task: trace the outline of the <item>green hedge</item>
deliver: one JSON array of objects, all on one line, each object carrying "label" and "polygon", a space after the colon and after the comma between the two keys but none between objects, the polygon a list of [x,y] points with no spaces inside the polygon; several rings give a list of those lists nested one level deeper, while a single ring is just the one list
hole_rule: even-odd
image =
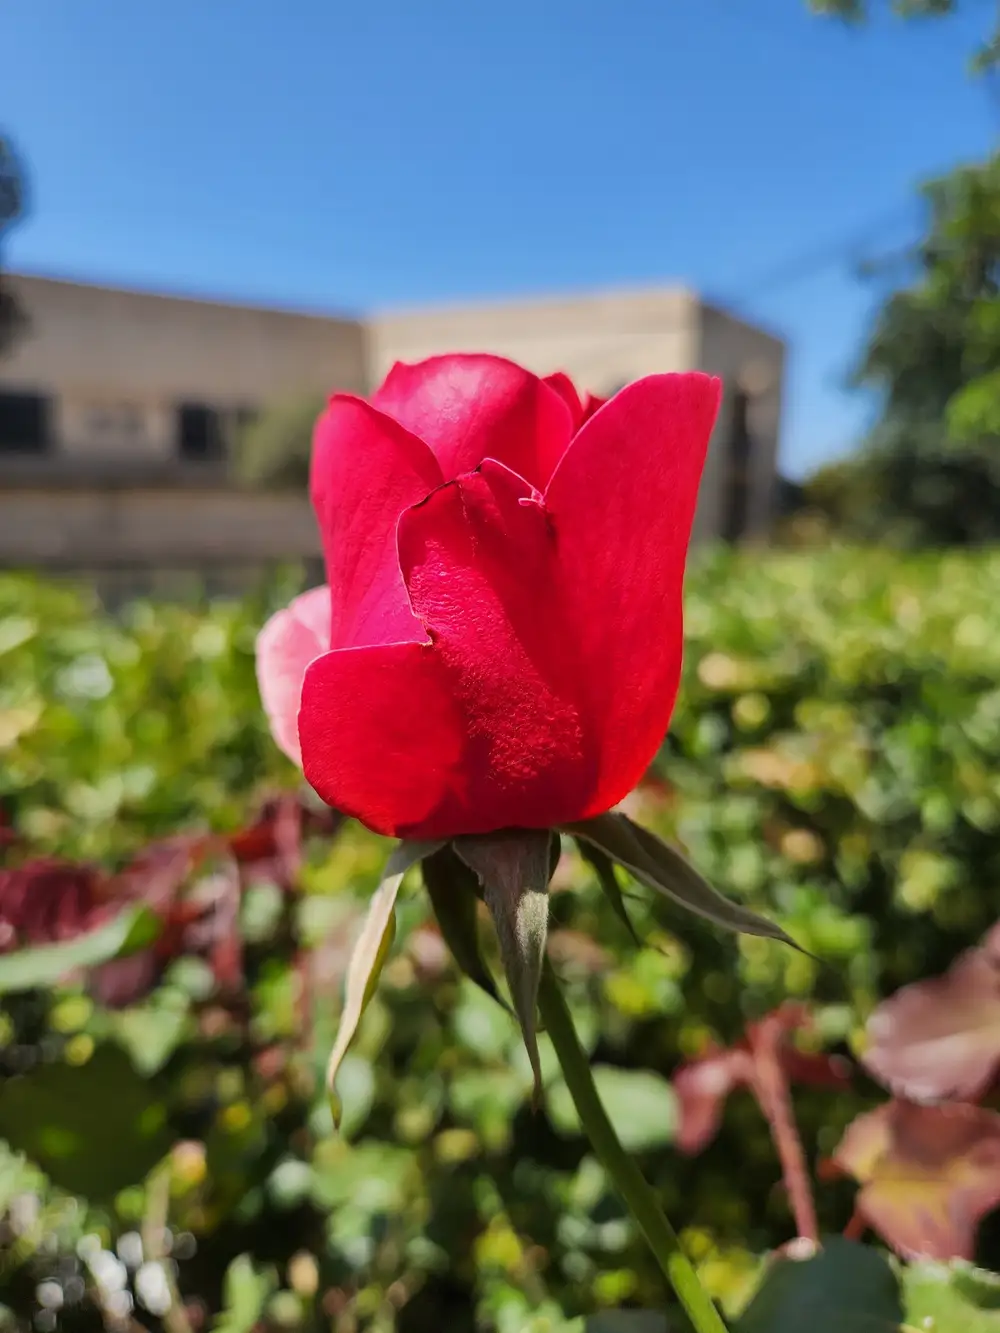
[{"label": "green hedge", "polygon": [[[203,963],[180,958],[151,997],[125,1011],[102,1010],[80,988],[11,997],[0,1019],[6,1087],[0,1095],[0,1132],[35,1159],[0,1158],[0,1199],[12,1241],[0,1250],[1,1299],[19,1314],[34,1311],[38,1282],[56,1281],[71,1295],[93,1259],[168,1209],[181,1291],[233,1333],[248,1330],[262,1310],[273,1326],[389,1330],[570,1328],[569,1319],[603,1306],[663,1304],[659,1278],[581,1139],[542,1038],[549,1089],[543,1114],[529,1111],[530,1077],[517,1033],[503,1013],[455,975],[429,931],[418,885],[404,902],[398,948],[344,1071],[346,1137],[334,1138],[316,1078],[334,1029],[345,938],[378,873],[385,846],[350,826],[337,839],[311,843],[296,896],[260,884],[243,899],[246,987],[237,1002],[215,994]],[[581,863],[567,856],[556,877],[554,951],[612,1113],[678,1223],[711,1288],[733,1306],[747,1295],[759,1253],[792,1235],[773,1152],[759,1113],[747,1097],[732,1098],[720,1137],[695,1161],[671,1150],[677,1112],[669,1079],[677,1064],[792,995],[816,1002],[818,1043],[850,1050],[878,995],[943,967],[1000,915],[1000,554],[902,557],[874,551],[834,550],[818,554],[711,553],[689,580],[687,665],[679,710],[653,779],[635,798],[642,818],[677,840],[722,890],[776,916],[815,958],[755,939],[731,940],[633,897],[629,905],[646,947],[635,951]],[[33,851],[117,862],[150,839],[188,828],[236,829],[262,794],[297,778],[270,743],[257,703],[252,654],[256,627],[287,586],[251,604],[188,609],[137,604],[112,621],[76,592],[10,576],[0,579],[0,799]],[[829,1154],[850,1118],[879,1095],[859,1076],[854,1092],[801,1091],[795,1099],[810,1156]],[[852,1206],[849,1186],[822,1186],[819,1205],[826,1227],[843,1227]],[[100,1326],[87,1302],[45,1312],[40,1328]],[[185,1143],[144,1186],[142,1176],[175,1137]]]}]

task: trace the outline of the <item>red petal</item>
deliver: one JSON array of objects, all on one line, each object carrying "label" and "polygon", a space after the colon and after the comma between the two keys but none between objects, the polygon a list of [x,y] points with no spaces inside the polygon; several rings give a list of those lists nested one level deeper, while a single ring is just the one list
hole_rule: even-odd
[{"label": "red petal", "polygon": [[610,400],[609,399],[588,393],[585,397],[582,407],[582,421],[585,422]]},{"label": "red petal", "polygon": [[256,649],[257,680],[262,701],[276,743],[294,763],[300,764],[297,719],[305,670],[310,662],[330,648],[330,589],[323,585],[302,594],[268,620],[258,635]]},{"label": "red petal", "polygon": [[436,455],[445,479],[452,479],[477,467],[485,458],[495,458],[541,489],[569,444],[574,424],[569,407],[560,393],[528,371],[503,358],[490,355],[458,354],[434,357],[414,365],[396,363],[371,402],[428,444]]},{"label": "red petal", "polygon": [[553,477],[544,503],[509,469],[493,461],[437,490],[401,517],[398,530],[399,561],[415,613],[430,633],[431,643],[369,653],[331,653],[308,668],[299,727],[306,775],[325,800],[380,832],[430,837],[485,832],[509,826],[543,827],[600,813],[621,799],[642,775],[664,736],[677,687],[681,646],[681,590],[685,556],[704,455],[718,403],[718,382],[701,375],[651,377],[626,388],[585,425]]},{"label": "red petal", "polygon": [[415,610],[430,630],[433,644],[361,653],[332,653],[313,665],[307,675],[300,726],[307,778],[325,799],[380,832],[425,837],[490,831],[510,826],[546,827],[574,817],[594,783],[593,754],[588,754],[575,699],[576,659],[560,615],[556,592],[556,543],[542,507],[521,480],[500,464],[487,461],[480,471],[443,487],[401,518],[398,537],[400,561]]},{"label": "red petal", "polygon": [[334,395],[316,427],[311,470],[311,492],[321,532],[330,585],[332,620],[330,646],[337,648],[419,639],[423,635],[409,608],[396,557],[395,532],[400,513],[442,483],[440,468],[425,444],[365,401],[346,395]]},{"label": "red petal", "polygon": [[571,626],[572,653],[587,701],[587,713],[601,746],[598,780],[580,817],[600,814],[622,799],[642,777],[666,732],[678,686],[682,646],[682,583],[699,482],[720,396],[720,381],[700,373],[650,376],[625,387],[584,425],[555,471],[545,495],[545,507],[556,532],[560,563],[565,573],[563,612]]},{"label": "red petal", "polygon": [[543,382],[560,394],[570,409],[574,432],[579,428],[584,418],[584,407],[579,394],[570,377],[563,372],[556,372],[545,377]]},{"label": "red petal", "polygon": [[400,643],[382,646],[341,650],[326,654],[308,668],[303,689],[300,722],[304,774],[309,782],[325,801],[379,833],[392,836],[408,831],[419,837],[427,821],[444,818],[450,790],[462,793],[464,726],[440,660],[429,644]]}]

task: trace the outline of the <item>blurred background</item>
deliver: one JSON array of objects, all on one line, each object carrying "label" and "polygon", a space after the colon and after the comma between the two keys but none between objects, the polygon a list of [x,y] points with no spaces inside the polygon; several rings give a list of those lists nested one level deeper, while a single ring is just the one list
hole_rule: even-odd
[{"label": "blurred background", "polygon": [[[682,704],[656,768],[632,802],[726,892],[770,913],[831,968],[762,941],[728,939],[637,902],[638,951],[605,908],[587,866],[567,853],[557,876],[552,947],[617,1121],[678,1219],[707,1284],[735,1312],[752,1286],[760,1254],[794,1234],[765,1123],[749,1098],[731,1098],[718,1138],[692,1161],[678,1155],[675,1071],[791,996],[811,1005],[810,1047],[849,1057],[879,996],[944,966],[998,916],[1000,693],[1000,13],[993,0],[698,0],[469,5],[212,3],[129,8],[109,0],[7,0],[0,8],[0,995],[0,1315],[12,1328],[249,1333],[252,1328],[567,1330],[603,1307],[663,1304],[654,1269],[585,1144],[554,1069],[544,1114],[529,1111],[530,1080],[515,1028],[453,969],[416,893],[404,904],[400,945],[346,1068],[347,1133],[335,1137],[317,1076],[334,1030],[347,944],[381,866],[380,844],[316,807],[269,739],[254,686],[253,637],[268,612],[323,575],[305,486],[312,421],[330,390],[372,391],[392,363],[455,349],[496,351],[602,396],[651,371],[706,369],[726,382],[697,513]],[[811,1162],[830,1156],[847,1122],[881,1095],[862,1076],[796,1096]],[[162,928],[155,943],[125,959],[106,928],[122,905],[151,907]],[[853,1191],[843,1181],[820,1188],[824,1226],[844,1227]],[[977,1255],[998,1266],[1000,1228],[985,1220]],[[38,964],[37,949],[85,940],[82,952]]]}]

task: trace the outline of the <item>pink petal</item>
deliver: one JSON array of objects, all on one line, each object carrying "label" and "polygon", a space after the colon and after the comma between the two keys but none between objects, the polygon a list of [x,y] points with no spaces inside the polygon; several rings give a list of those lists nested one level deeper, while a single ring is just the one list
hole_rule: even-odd
[{"label": "pink petal", "polygon": [[427,443],[436,456],[446,480],[474,470],[485,458],[495,458],[536,486],[543,487],[569,443],[573,429],[572,412],[561,394],[530,372],[505,359],[485,354],[458,354],[434,357],[416,364],[397,363],[372,398],[373,405]]},{"label": "pink petal", "polygon": [[294,763],[301,764],[297,721],[303,681],[309,663],[328,650],[330,642],[330,590],[324,585],[302,594],[268,620],[258,635],[256,649],[257,679],[263,705],[276,743]]},{"label": "pink petal", "polygon": [[334,395],[315,430],[311,475],[311,492],[323,542],[332,604],[332,648],[422,639],[422,630],[410,611],[396,557],[395,536],[398,519],[404,509],[422,499],[443,480],[439,466],[425,444],[365,401],[346,395]]},{"label": "pink petal", "polygon": [[583,426],[554,473],[544,496],[545,509],[556,532],[560,564],[565,575],[559,607],[570,627],[570,640],[590,725],[600,748],[596,781],[580,818],[602,813],[622,799],[641,778],[665,736],[678,687],[682,652],[682,590],[685,562],[706,451],[719,404],[720,382],[701,373],[650,376],[625,387]]}]

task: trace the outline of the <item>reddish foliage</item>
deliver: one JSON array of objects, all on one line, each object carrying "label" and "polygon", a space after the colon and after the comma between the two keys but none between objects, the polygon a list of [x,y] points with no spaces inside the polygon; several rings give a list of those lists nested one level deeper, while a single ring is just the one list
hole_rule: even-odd
[{"label": "reddish foliage", "polygon": [[[154,988],[166,964],[184,953],[206,958],[223,990],[237,986],[242,978],[242,945],[238,929],[239,899],[244,886],[265,879],[291,891],[300,872],[302,840],[308,833],[334,833],[340,819],[333,811],[313,812],[295,795],[281,795],[266,801],[249,826],[228,838],[209,835],[180,835],[147,845],[119,872],[112,875],[92,865],[48,858],[31,860],[14,869],[0,870],[0,952],[63,941],[96,928],[129,904],[142,903],[160,918],[161,930],[154,944],[136,954],[111,961],[93,970],[90,984],[103,1002],[114,1007],[133,1003]],[[214,873],[200,875],[213,862]]]},{"label": "reddish foliage", "polygon": [[1000,1115],[980,1107],[958,1104],[927,1106],[894,1100],[858,1117],[848,1128],[830,1164],[834,1171],[852,1176],[861,1183],[856,1212],[905,1258],[924,1257],[941,1260],[973,1258],[977,1224],[988,1211],[1000,1204]]},{"label": "reddish foliage", "polygon": [[240,869],[244,885],[264,881],[274,883],[286,891],[293,889],[297,881],[301,865],[302,844],[308,836],[333,836],[342,821],[342,816],[327,807],[317,810],[309,807],[298,795],[283,793],[264,802],[254,820],[245,828],[228,839],[228,846]]},{"label": "reddish foliage", "polygon": [[718,1049],[681,1067],[674,1079],[674,1087],[679,1100],[680,1120],[677,1143],[681,1151],[693,1155],[703,1150],[718,1132],[725,1099],[741,1086],[755,1091],[767,1112],[766,1099],[760,1097],[759,1054],[762,1048],[774,1044],[782,1072],[788,1082],[842,1089],[850,1084],[850,1065],[846,1060],[823,1053],[804,1053],[791,1046],[789,1039],[793,1033],[811,1025],[808,1013],[801,1005],[785,1005],[748,1027],[746,1037],[731,1049]]},{"label": "reddish foliage", "polygon": [[979,946],[961,955],[944,975],[906,986],[877,1008],[868,1023],[869,1048],[862,1060],[871,1073],[897,1095],[918,1101],[949,1099],[977,1100],[992,1084],[1000,1061],[1000,924],[989,932]]},{"label": "reddish foliage", "polygon": [[77,864],[53,858],[32,860],[14,869],[0,870],[0,952],[6,952],[22,947],[52,943],[70,939],[93,928],[114,914],[115,908],[107,891],[108,880],[96,867],[86,864]]}]

